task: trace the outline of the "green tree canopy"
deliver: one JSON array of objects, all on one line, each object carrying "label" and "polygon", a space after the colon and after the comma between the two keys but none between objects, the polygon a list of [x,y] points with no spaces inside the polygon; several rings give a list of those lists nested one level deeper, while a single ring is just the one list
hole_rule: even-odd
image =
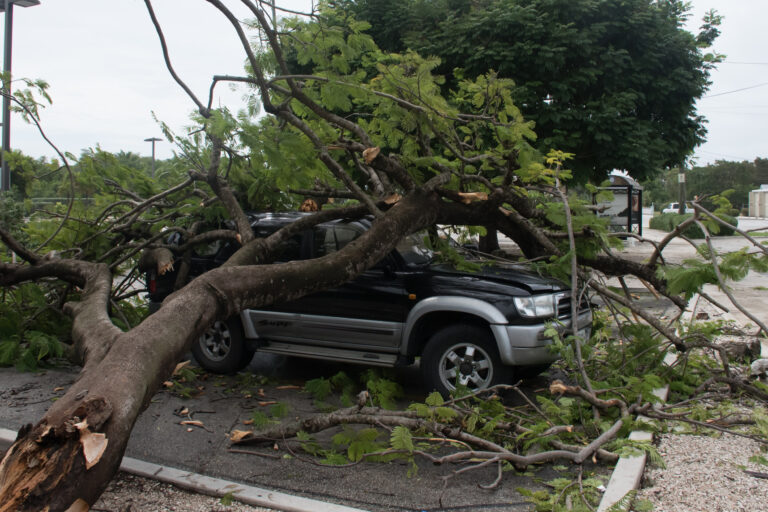
[{"label": "green tree canopy", "polygon": [[513,98],[527,119],[534,121],[538,148],[544,152],[554,148],[576,154],[572,166],[578,179],[602,179],[613,168],[625,169],[638,180],[653,176],[661,169],[682,163],[705,136],[704,119],[697,114],[694,103],[708,88],[710,71],[718,56],[704,52],[718,35],[719,16],[709,12],[698,36],[683,29],[688,7],[680,0],[396,0],[347,0],[340,5],[371,24],[370,34],[383,50],[403,52],[407,48],[426,56],[438,56],[442,62],[436,70],[448,78],[446,87],[453,87],[462,76],[475,77],[494,69],[501,77],[514,79]]}]

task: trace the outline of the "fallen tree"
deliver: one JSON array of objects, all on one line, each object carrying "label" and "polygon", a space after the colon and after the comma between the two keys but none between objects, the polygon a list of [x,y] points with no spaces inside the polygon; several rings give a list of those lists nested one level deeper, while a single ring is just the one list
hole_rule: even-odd
[{"label": "fallen tree", "polygon": [[[249,75],[213,77],[212,87],[226,81],[248,83],[270,117],[265,119],[239,118],[200,100],[173,69],[170,50],[150,0],[145,1],[170,72],[195,105],[204,130],[181,142],[194,168],[166,189],[142,194],[113,182],[95,220],[75,217],[69,210],[57,222],[59,226],[81,225],[89,233],[78,240],[79,250],[62,246],[43,255],[44,247],[59,243],[55,236],[33,249],[25,246],[8,230],[0,228],[2,243],[21,258],[22,263],[0,262],[0,286],[11,288],[23,283],[56,280],[67,284],[65,311],[71,316],[73,349],[83,366],[79,379],[37,424],[24,428],[0,464],[0,510],[85,510],[97,499],[119,466],[133,423],[191,343],[215,322],[243,310],[285,301],[346,282],[379,261],[404,235],[439,224],[493,227],[514,241],[527,259],[541,261],[540,269],[571,280],[574,297],[587,287],[628,309],[613,308],[617,317],[631,312],[642,317],[681,352],[697,344],[633,305],[631,297],[612,290],[598,281],[604,277],[634,275],[681,308],[687,304],[682,289],[669,287],[683,270],[662,265],[663,242],[649,262],[640,263],[618,256],[613,250],[620,244],[594,212],[590,201],[567,195],[563,184],[569,177],[566,154],[554,152],[544,159],[528,145],[534,131],[511,101],[510,82],[490,74],[462,82],[451,102],[439,95],[438,79],[430,73],[436,63],[413,54],[389,55],[379,52],[353,21],[345,30],[325,30],[321,23],[290,22],[279,33],[257,2],[242,1],[263,39],[265,48],[254,50],[239,17],[220,0],[207,1],[231,23],[247,57]],[[255,238],[242,204],[255,199],[234,186],[249,172],[258,176],[247,186],[275,195],[274,186],[288,182],[302,195],[348,201],[343,206],[318,212],[263,239]],[[372,229],[337,252],[314,260],[269,264],[289,236],[329,218],[372,215]],[[158,311],[134,326],[120,316],[119,298],[131,298],[126,285],[112,286],[117,274],[138,277],[133,264],[143,252],[139,266],[159,272],[179,264],[181,279]],[[618,407],[620,417],[579,450],[561,443],[560,456],[578,463],[597,453],[612,458],[600,448],[622,428],[626,417],[640,407],[617,399],[599,400],[584,369],[580,343],[562,342],[574,350],[583,388],[564,386],[560,392],[587,398],[597,419],[604,406]],[[172,230],[183,234],[183,251],[220,239],[236,239],[242,246],[226,264],[186,283],[188,258],[175,260],[165,239]],[[521,455],[477,439],[492,462],[509,461],[523,465],[554,458]],[[203,231],[206,209],[214,206],[232,222],[214,231]],[[292,75],[283,53],[296,51],[303,63],[313,63],[314,74]],[[714,278],[701,271],[694,280],[699,285]],[[747,266],[763,263],[765,252],[748,260]],[[296,161],[307,161],[310,168],[295,172]],[[470,113],[461,112],[456,105],[475,107]],[[401,427],[409,424],[407,416],[399,417]],[[413,429],[430,428],[421,420]]]}]

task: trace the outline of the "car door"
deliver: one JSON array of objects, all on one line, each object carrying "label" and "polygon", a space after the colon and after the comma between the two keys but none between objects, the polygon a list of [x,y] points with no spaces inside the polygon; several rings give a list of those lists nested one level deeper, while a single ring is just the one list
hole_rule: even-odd
[{"label": "car door", "polygon": [[[285,304],[277,304],[256,309],[248,310],[248,319],[250,325],[246,326],[246,334],[251,337],[284,341],[293,341],[301,337],[300,315],[293,307],[293,302]],[[311,232],[302,232],[287,240],[284,247],[280,253],[276,255],[276,262],[287,262],[305,258],[310,253],[305,247],[311,239]],[[256,237],[263,238],[272,234],[281,225],[268,225],[266,226],[255,226],[254,231]]]},{"label": "car door", "polygon": [[[396,352],[398,347],[409,304],[408,293],[406,289],[407,275],[397,271],[389,259],[386,259],[345,285],[312,294],[279,307],[282,311],[299,315],[301,342],[351,349],[376,349],[385,352]],[[314,232],[314,256],[319,257],[338,250],[362,234],[362,229],[344,224],[319,225]]]}]

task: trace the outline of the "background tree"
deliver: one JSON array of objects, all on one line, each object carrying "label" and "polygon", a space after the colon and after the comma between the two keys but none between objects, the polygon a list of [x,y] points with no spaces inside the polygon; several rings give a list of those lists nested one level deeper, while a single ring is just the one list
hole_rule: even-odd
[{"label": "background tree", "polygon": [[447,76],[446,90],[454,87],[463,76],[476,77],[491,70],[514,81],[512,96],[526,118],[533,121],[538,138],[535,145],[544,153],[554,148],[575,154],[571,165],[579,181],[601,181],[613,169],[625,169],[637,180],[649,178],[665,168],[682,164],[693,149],[705,139],[704,119],[696,113],[695,102],[708,89],[710,70],[720,57],[706,52],[719,33],[720,18],[712,12],[707,14],[698,36],[683,29],[688,6],[680,0],[633,0],[618,2],[611,0],[399,0],[395,3],[381,0],[348,0],[340,3],[350,12],[371,24],[370,34],[382,49],[399,52],[410,49],[426,56],[438,56],[442,61],[435,71]]},{"label": "background tree", "polygon": [[[686,193],[690,201],[696,197],[712,196],[728,190],[728,199],[738,212],[742,211],[748,207],[750,191],[760,188],[760,185],[768,183],[768,167],[766,159],[757,158],[754,162],[743,161],[739,162],[722,160],[703,166],[696,166],[686,170]],[[659,210],[670,202],[677,202],[679,195],[679,187],[677,174],[681,171],[676,168],[662,172],[658,177],[644,182],[644,200],[647,204],[654,203]]]}]

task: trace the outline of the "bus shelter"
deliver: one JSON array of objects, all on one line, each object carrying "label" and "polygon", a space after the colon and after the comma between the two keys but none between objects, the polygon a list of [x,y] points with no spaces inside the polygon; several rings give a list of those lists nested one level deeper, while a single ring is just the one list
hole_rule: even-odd
[{"label": "bus shelter", "polygon": [[600,203],[601,208],[597,214],[602,217],[610,217],[610,230],[615,231],[623,231],[642,235],[642,193],[643,187],[628,175],[613,173],[609,177],[610,185],[606,187],[601,187],[600,190],[613,192],[613,201]]}]

